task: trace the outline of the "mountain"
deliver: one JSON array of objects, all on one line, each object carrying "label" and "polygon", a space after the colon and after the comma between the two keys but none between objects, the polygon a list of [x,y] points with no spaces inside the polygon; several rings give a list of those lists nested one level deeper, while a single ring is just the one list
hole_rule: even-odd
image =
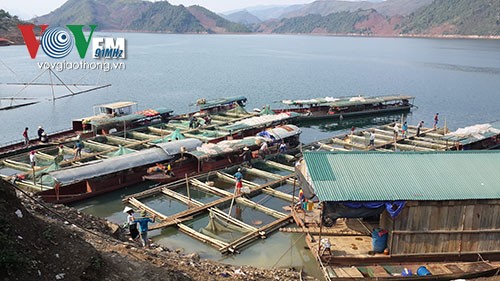
[{"label": "mountain", "polygon": [[326,16],[322,16],[318,14],[312,14],[300,17],[282,19],[279,23],[272,23],[276,26],[271,31],[275,33],[321,33],[344,34],[371,35],[394,35],[394,28],[395,22],[399,23],[401,20],[398,18],[390,19],[373,9],[359,10],[353,12],[345,11],[330,14]]},{"label": "mountain", "polygon": [[224,14],[224,18],[228,19],[228,20],[246,25],[258,24],[259,23],[263,21],[260,19],[246,10],[244,10],[225,15]]},{"label": "mountain", "polygon": [[283,33],[323,33],[386,36],[411,35],[428,35],[432,36],[451,35],[467,35],[500,36],[500,1],[496,0],[422,0],[418,1],[406,0],[389,0],[378,3],[362,2],[330,1],[321,0],[305,5],[300,9],[285,15],[281,20],[267,21],[261,24],[258,30],[262,32]]},{"label": "mountain", "polygon": [[348,1],[326,0],[319,0],[311,3],[303,5],[301,8],[281,15],[282,18],[288,18],[304,16],[312,14],[318,14],[324,16],[326,16],[332,13],[344,12],[345,11],[354,12],[361,9],[362,10],[375,9],[380,13],[387,16],[403,15],[407,15],[424,6],[428,5],[435,0],[389,0],[381,2],[363,1]]},{"label": "mountain", "polygon": [[22,21],[16,16],[12,16],[6,11],[0,8],[0,38],[5,38],[15,44],[23,44],[24,40],[17,27],[18,24],[26,24],[27,22]]},{"label": "mountain", "polygon": [[203,7],[196,5],[187,8],[190,13],[195,16],[198,21],[202,24],[205,29],[211,33],[246,33],[250,32],[250,29],[240,23],[236,23],[228,20],[222,17]]},{"label": "mountain", "polygon": [[220,33],[249,32],[250,30],[243,25],[231,22],[212,12],[200,6],[192,6],[187,8],[182,5],[172,5],[166,1],[160,1],[154,2],[138,0],[108,0],[104,1],[94,0],[69,0],[53,12],[35,19],[36,23],[46,23],[52,25],[81,24],[97,24],[99,30],[116,30],[139,31],[174,33]]},{"label": "mountain", "polygon": [[472,35],[500,35],[500,1],[496,0],[476,0],[472,1],[464,0],[436,0],[431,4],[420,9],[411,15],[403,22],[398,26],[403,34],[449,34]]}]

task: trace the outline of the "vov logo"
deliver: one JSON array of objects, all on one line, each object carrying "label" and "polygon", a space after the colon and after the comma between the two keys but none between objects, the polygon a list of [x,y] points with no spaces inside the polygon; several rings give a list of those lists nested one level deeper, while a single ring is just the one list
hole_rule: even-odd
[{"label": "vov logo", "polygon": [[39,41],[34,32],[34,25],[18,25],[23,37],[32,60],[36,58],[40,46],[45,54],[52,58],[58,59],[66,57],[72,50],[75,45],[81,59],[85,58],[90,43],[92,40],[92,58],[96,59],[105,58],[125,59],[125,38],[99,37],[92,38],[95,29],[98,25],[89,25],[90,31],[88,38],[85,38],[83,30],[84,25],[66,25],[67,29],[63,27],[50,27],[47,25],[39,25],[41,32]]}]

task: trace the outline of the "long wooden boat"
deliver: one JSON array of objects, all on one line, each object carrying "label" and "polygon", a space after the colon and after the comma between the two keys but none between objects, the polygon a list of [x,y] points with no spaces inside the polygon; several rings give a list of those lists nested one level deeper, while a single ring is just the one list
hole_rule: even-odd
[{"label": "long wooden boat", "polygon": [[31,139],[28,148],[23,141],[18,141],[0,147],[0,158],[15,154],[24,151],[32,150],[55,145],[77,136],[84,138],[92,137],[98,134],[108,134],[111,132],[121,131],[125,129],[130,129],[149,124],[153,124],[161,122],[168,122],[173,111],[165,108],[149,109],[137,111],[137,102],[123,101],[113,103],[94,106],[94,115],[87,117],[72,120],[72,128],[48,134],[49,142],[44,143],[36,139]]},{"label": "long wooden boat", "polygon": [[290,112],[301,113],[299,120],[339,119],[369,115],[383,114],[405,112],[410,111],[413,106],[414,96],[400,96],[384,96],[372,97],[366,96],[344,97],[335,98],[335,97],[316,98],[304,100],[285,100],[281,101],[285,108],[273,109],[275,113]]},{"label": "long wooden boat", "polygon": [[[196,174],[225,168],[229,166],[233,166],[242,163],[243,159],[240,155],[245,148],[251,151],[253,158],[257,158],[259,146],[263,142],[267,142],[269,146],[269,154],[274,154],[278,153],[280,143],[285,143],[288,151],[300,145],[299,137],[302,131],[296,126],[292,125],[283,125],[268,129],[259,134],[264,136],[247,137],[242,139],[230,140],[226,140],[215,144],[209,143],[204,144],[198,147],[193,151],[187,152],[186,155],[190,157],[188,161],[194,162],[197,166]],[[184,174],[179,172],[174,163],[173,172],[173,176],[166,173],[162,170],[158,170],[151,167],[152,172],[142,177],[145,180],[149,180],[161,183],[169,183],[184,177]]]},{"label": "long wooden boat", "polygon": [[[255,145],[259,141],[270,141],[262,137],[248,137],[241,139],[227,140],[218,146],[225,148],[232,147],[232,150],[213,153],[196,149],[202,147],[203,142],[195,138],[190,138],[167,140],[158,135],[148,135],[142,132],[140,136],[149,136],[151,139],[141,140],[132,138],[134,132],[127,138],[109,135],[84,140],[85,150],[80,158],[74,159],[70,153],[70,148],[63,146],[65,160],[54,161],[58,158],[57,148],[46,148],[36,152],[41,161],[35,168],[34,178],[31,168],[28,163],[27,154],[22,154],[3,159],[4,166],[15,172],[6,175],[0,165],[0,173],[4,178],[15,179],[18,185],[37,193],[46,201],[58,203],[68,203],[81,200],[141,182],[149,167],[157,163],[170,162],[173,166],[176,177],[170,178],[168,182],[185,176],[228,166],[241,161],[239,155],[243,147]],[[297,145],[300,131],[296,126],[289,125],[277,129],[276,139],[281,139]],[[205,147],[214,148],[214,144],[205,144]],[[154,140],[162,140],[155,144]],[[18,176],[21,171],[22,178]]]},{"label": "long wooden boat", "polygon": [[460,279],[466,279],[493,276],[500,274],[500,265],[484,261],[477,262],[467,262],[417,263],[386,264],[382,264],[359,266],[325,266],[326,275],[331,280],[345,281],[352,280],[383,280],[387,281],[391,280],[398,281],[407,280],[438,281],[442,281]]}]

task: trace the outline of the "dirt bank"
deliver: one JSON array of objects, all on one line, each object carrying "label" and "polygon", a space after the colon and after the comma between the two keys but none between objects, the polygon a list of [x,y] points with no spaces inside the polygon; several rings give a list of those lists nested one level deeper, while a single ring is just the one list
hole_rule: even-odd
[{"label": "dirt bank", "polygon": [[0,230],[0,272],[6,272],[0,280],[83,280],[87,281],[100,280],[170,280],[174,281],[195,280],[316,280],[289,269],[278,269],[268,270],[245,266],[241,267],[219,264],[211,261],[201,260],[197,254],[185,255],[165,248],[143,249],[128,241],[118,226],[103,219],[82,213],[74,209],[61,205],[47,205],[50,209],[43,208],[28,197],[15,191],[10,184],[0,180],[0,222],[3,227]]}]

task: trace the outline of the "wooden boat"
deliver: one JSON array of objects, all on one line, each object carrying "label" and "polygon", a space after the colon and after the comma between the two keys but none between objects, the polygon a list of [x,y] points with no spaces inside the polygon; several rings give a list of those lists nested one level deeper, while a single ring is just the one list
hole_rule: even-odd
[{"label": "wooden boat", "polygon": [[[204,144],[185,154],[189,158],[183,161],[191,161],[196,163],[196,173],[201,173],[224,168],[242,163],[244,159],[239,155],[243,152],[243,148],[251,151],[254,158],[258,158],[258,150],[261,143],[266,141],[269,145],[269,149],[270,153],[278,153],[278,146],[281,142],[285,143],[287,148],[290,149],[297,147],[300,143],[299,138],[301,131],[297,126],[291,125],[284,125],[268,129],[259,135],[266,135],[266,137],[259,136],[253,137],[248,137],[241,139],[222,141],[216,144],[208,143]],[[184,173],[179,173],[175,163],[172,168],[174,176],[168,175],[163,171],[159,171],[153,168],[153,172],[149,173],[142,178],[145,180],[149,180],[161,183],[168,183],[184,177]]]},{"label": "wooden boat", "polygon": [[113,103],[94,106],[94,115],[89,117],[74,119],[72,122],[72,128],[52,133],[48,135],[49,143],[43,143],[36,139],[30,140],[30,146],[26,147],[23,141],[19,141],[0,147],[0,158],[9,156],[19,152],[37,149],[48,146],[52,146],[56,144],[78,135],[83,138],[93,137],[97,134],[108,134],[114,131],[121,131],[125,129],[130,129],[149,124],[154,124],[160,122],[168,122],[173,111],[165,108],[149,109],[137,111],[137,103],[128,101],[122,101]]},{"label": "wooden boat", "polygon": [[435,281],[440,280],[444,281],[447,280],[477,278],[498,275],[500,271],[500,266],[494,263],[490,263],[486,261],[481,261],[477,262],[459,262],[437,263],[419,263],[383,264],[360,266],[326,266],[327,275],[330,280],[346,281],[349,280],[388,280],[431,280]]},{"label": "wooden boat", "polygon": [[408,112],[413,106],[414,97],[410,96],[387,96],[371,97],[358,96],[354,97],[344,97],[336,98],[332,97],[318,98],[303,100],[285,100],[281,101],[285,108],[272,110],[277,113],[286,112],[295,112],[301,114],[299,118],[301,120],[339,119],[368,115],[383,114],[401,112]]}]

